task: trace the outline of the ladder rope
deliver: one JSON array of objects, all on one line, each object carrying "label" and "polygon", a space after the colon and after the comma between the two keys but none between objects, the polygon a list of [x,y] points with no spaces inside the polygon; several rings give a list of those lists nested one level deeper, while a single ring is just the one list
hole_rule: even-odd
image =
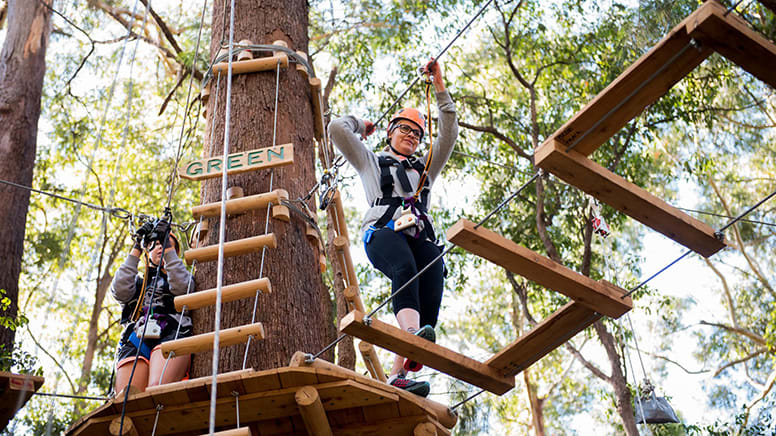
[{"label": "ladder rope", "polygon": [[[278,62],[276,68],[276,73],[274,107],[273,138],[273,148],[276,144],[277,136],[278,103],[279,99],[279,86],[280,62]],[[269,201],[267,208],[265,219],[265,226],[264,233],[265,235],[269,233],[270,214],[273,204]],[[246,344],[242,367],[243,371],[246,368],[249,351],[253,336],[249,336]],[[262,292],[258,289],[254,297],[254,302],[251,320],[251,324],[255,323],[257,311],[259,293]],[[267,246],[265,245],[262,250],[259,273],[259,278],[263,278],[263,272],[266,258]],[[274,180],[274,167],[270,171],[270,179],[268,192],[272,192]]]}]

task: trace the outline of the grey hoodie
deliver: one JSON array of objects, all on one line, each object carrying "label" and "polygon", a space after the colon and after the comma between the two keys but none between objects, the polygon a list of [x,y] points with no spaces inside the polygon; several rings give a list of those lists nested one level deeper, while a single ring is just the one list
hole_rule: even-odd
[{"label": "grey hoodie", "polygon": [[[363,121],[350,115],[332,121],[329,125],[329,134],[334,144],[343,154],[350,164],[354,166],[360,177],[366,194],[366,201],[371,207],[365,214],[361,228],[362,233],[382,216],[389,206],[385,205],[372,206],[377,198],[381,197],[382,192],[380,188],[380,170],[377,156],[391,156],[399,161],[399,157],[390,151],[372,152],[363,143],[359,137],[365,133],[365,125]],[[452,153],[458,133],[455,105],[447,91],[436,92],[436,97],[439,115],[439,119],[437,127],[438,136],[433,146],[433,157],[428,171],[429,187],[431,187]],[[394,179],[393,197],[407,197],[413,195],[414,191],[405,193],[396,177],[396,167],[392,165],[390,169]],[[406,170],[411,185],[416,188],[420,177],[416,170]],[[393,217],[395,221],[401,214],[401,209],[397,209]],[[428,158],[428,152],[420,160],[424,165]]]}]

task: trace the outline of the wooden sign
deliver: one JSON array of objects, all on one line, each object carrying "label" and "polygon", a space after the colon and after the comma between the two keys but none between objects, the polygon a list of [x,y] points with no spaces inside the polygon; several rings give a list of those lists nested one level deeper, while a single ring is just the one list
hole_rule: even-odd
[{"label": "wooden sign", "polygon": [[[226,159],[227,174],[233,174],[273,167],[293,164],[293,144],[289,143],[270,147],[231,154]],[[222,176],[224,162],[221,156],[189,162],[178,170],[180,177],[191,180],[200,180]]]}]

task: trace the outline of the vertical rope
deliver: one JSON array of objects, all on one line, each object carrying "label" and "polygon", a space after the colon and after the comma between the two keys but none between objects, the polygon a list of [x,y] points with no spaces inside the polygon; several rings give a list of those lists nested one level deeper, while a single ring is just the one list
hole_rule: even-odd
[{"label": "vertical rope", "polygon": [[[221,190],[221,205],[219,229],[218,265],[217,276],[217,288],[214,327],[214,337],[212,367],[212,385],[209,422],[209,434],[213,434],[215,429],[217,388],[217,381],[220,347],[220,324],[222,297],[223,275],[224,251],[226,220],[227,167],[223,164]],[[230,9],[230,16],[227,85],[224,134],[222,162],[227,162],[229,151],[230,120],[231,114],[232,63],[234,38],[234,18],[235,0],[231,0]]]},{"label": "vertical rope", "polygon": [[[273,148],[276,144],[277,136],[278,103],[279,97],[279,85],[280,63],[279,61],[276,67],[276,77],[274,107],[273,138]],[[253,336],[249,336],[246,344],[242,367],[243,371],[246,368],[249,351]],[[268,234],[269,230],[270,214],[272,207],[272,202],[267,203],[267,210],[265,218],[265,224],[264,235]],[[260,290],[255,293],[251,324],[256,322],[257,307]],[[263,269],[264,269],[267,247],[263,246],[260,264],[259,278],[263,278]],[[269,192],[273,191],[274,173],[274,167],[270,172]]]}]

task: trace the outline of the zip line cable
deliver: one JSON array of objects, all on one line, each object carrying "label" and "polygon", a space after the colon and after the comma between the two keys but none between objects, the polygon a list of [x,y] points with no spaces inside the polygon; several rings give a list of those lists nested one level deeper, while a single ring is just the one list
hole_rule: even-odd
[{"label": "zip line cable", "polygon": [[0,183],[21,189],[48,196],[61,200],[69,202],[95,210],[110,214],[115,217],[121,219],[129,219],[131,215],[130,212],[122,208],[113,208],[103,207],[86,202],[81,201],[50,192],[37,189],[12,182],[0,179]]},{"label": "zip line cable", "polygon": [[[452,45],[471,25],[485,10],[492,2],[494,0],[488,0],[468,22],[448,43],[434,58],[434,62],[438,61]],[[375,127],[379,124],[415,85],[418,83],[422,76],[422,74],[415,77],[415,78],[411,83],[394,101],[382,114],[374,123]]]}]

